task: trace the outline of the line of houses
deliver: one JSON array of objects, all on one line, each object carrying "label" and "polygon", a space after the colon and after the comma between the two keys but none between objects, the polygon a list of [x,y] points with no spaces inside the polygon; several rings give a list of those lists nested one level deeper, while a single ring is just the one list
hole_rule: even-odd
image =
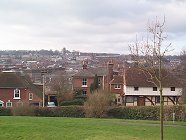
[{"label": "line of houses", "polygon": [[[131,106],[145,106],[160,105],[160,100],[159,89],[151,82],[149,82],[146,76],[143,72],[136,68],[125,68],[119,65],[115,66],[113,62],[111,61],[107,63],[107,66],[101,67],[88,67],[86,60],[83,64],[81,70],[80,70],[72,76],[72,88],[73,92],[80,91],[82,95],[86,96],[91,94],[90,89],[91,85],[94,81],[95,74],[98,76],[98,80],[99,88],[106,90],[115,95],[115,100],[116,104],[120,105]],[[22,73],[8,72],[0,72],[0,107],[13,107],[17,105],[25,102],[33,105],[42,106],[43,100],[43,89],[42,84],[40,85],[33,84],[33,80],[29,76]],[[182,86],[180,82],[174,76],[167,72],[165,77],[163,81],[163,95],[164,105],[174,105],[180,103],[180,98],[182,94]]]}]

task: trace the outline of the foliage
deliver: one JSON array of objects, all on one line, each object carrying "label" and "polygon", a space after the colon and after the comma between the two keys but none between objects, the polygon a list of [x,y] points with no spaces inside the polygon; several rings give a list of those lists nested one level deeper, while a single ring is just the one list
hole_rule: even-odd
[{"label": "foliage", "polygon": [[97,74],[95,74],[94,81],[90,86],[90,92],[93,93],[94,91],[99,89],[99,83]]},{"label": "foliage", "polygon": [[83,105],[84,104],[84,100],[82,99],[73,99],[75,100],[63,101],[61,102],[60,106],[64,106],[75,105]]},{"label": "foliage", "polygon": [[67,107],[62,107],[46,108],[48,107],[42,108],[36,108],[35,110],[35,114],[36,116],[49,117],[79,117],[83,118],[84,116],[84,111],[83,107],[79,106],[65,106]]},{"label": "foliage", "polygon": [[[135,107],[118,107],[110,108],[107,113],[109,114],[106,114],[110,117],[124,119],[128,119],[145,120],[157,120],[161,119],[159,117],[160,106],[147,106],[139,107],[141,106],[137,106]],[[170,122],[173,118],[173,112],[175,112],[175,119],[178,121],[186,121],[186,106],[182,105],[184,106],[179,105],[181,106],[165,106],[164,109],[164,119],[168,121],[169,120]]]},{"label": "foliage", "polygon": [[0,116],[12,116],[11,108],[8,108],[0,107]]},{"label": "foliage", "polygon": [[113,97],[111,93],[104,91],[100,90],[98,91],[93,94],[88,95],[88,99],[87,100],[84,104],[84,106],[86,117],[105,117],[106,113],[107,110],[109,106],[111,106],[112,101],[113,103]]}]

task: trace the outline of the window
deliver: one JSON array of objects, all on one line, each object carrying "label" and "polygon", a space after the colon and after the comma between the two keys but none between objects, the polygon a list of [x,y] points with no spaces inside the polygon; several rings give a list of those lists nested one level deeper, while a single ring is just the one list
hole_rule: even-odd
[{"label": "window", "polygon": [[82,80],[82,86],[87,86],[87,80],[88,79],[84,78]]},{"label": "window", "polygon": [[0,107],[3,107],[4,106],[4,102],[0,100]]},{"label": "window", "polygon": [[6,107],[12,107],[12,101],[11,103],[9,99],[7,103],[6,101]]},{"label": "window", "polygon": [[33,93],[29,93],[29,100],[32,100],[33,98]]},{"label": "window", "polygon": [[157,87],[153,87],[153,91],[157,91]]},{"label": "window", "polygon": [[139,89],[139,87],[134,87],[134,91],[138,91]]},{"label": "window", "polygon": [[82,93],[85,97],[87,93],[87,91],[85,90],[83,90]]},{"label": "window", "polygon": [[115,84],[114,87],[116,89],[121,89],[121,85],[117,84]]},{"label": "window", "polygon": [[171,91],[175,91],[175,87],[171,87]]},{"label": "window", "polygon": [[155,97],[156,103],[160,103],[160,96],[157,96]]},{"label": "window", "polygon": [[14,99],[20,99],[20,90],[16,88],[14,91]]}]

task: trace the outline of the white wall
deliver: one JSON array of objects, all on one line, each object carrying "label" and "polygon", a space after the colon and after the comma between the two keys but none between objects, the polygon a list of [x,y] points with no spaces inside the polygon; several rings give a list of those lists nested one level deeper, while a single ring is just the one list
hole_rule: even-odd
[{"label": "white wall", "polygon": [[[159,93],[159,89],[156,90],[158,91],[153,91],[153,87],[139,87],[139,90],[138,91],[134,91],[134,87],[128,86],[126,86],[126,90],[125,95],[146,95],[144,96],[151,95],[157,96],[161,95]],[[169,88],[163,88],[163,96],[181,96],[182,92],[182,88],[175,88],[175,91],[171,91],[171,89]]]}]

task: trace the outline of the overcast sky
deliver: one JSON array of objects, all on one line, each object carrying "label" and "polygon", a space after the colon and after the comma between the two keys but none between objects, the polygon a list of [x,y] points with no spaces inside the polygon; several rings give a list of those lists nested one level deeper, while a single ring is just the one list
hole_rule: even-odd
[{"label": "overcast sky", "polygon": [[142,33],[146,31],[147,23],[149,21],[153,21],[157,16],[161,21],[165,14],[166,19],[165,30],[168,37],[166,42],[171,43],[174,50],[171,54],[179,54],[181,50],[186,49],[186,0],[164,0],[166,1],[158,0],[0,0],[0,50],[37,50],[44,49],[61,50],[65,47],[69,50],[77,50],[85,52],[101,52],[127,54],[129,52],[128,45],[135,41],[136,35],[141,36]]}]

